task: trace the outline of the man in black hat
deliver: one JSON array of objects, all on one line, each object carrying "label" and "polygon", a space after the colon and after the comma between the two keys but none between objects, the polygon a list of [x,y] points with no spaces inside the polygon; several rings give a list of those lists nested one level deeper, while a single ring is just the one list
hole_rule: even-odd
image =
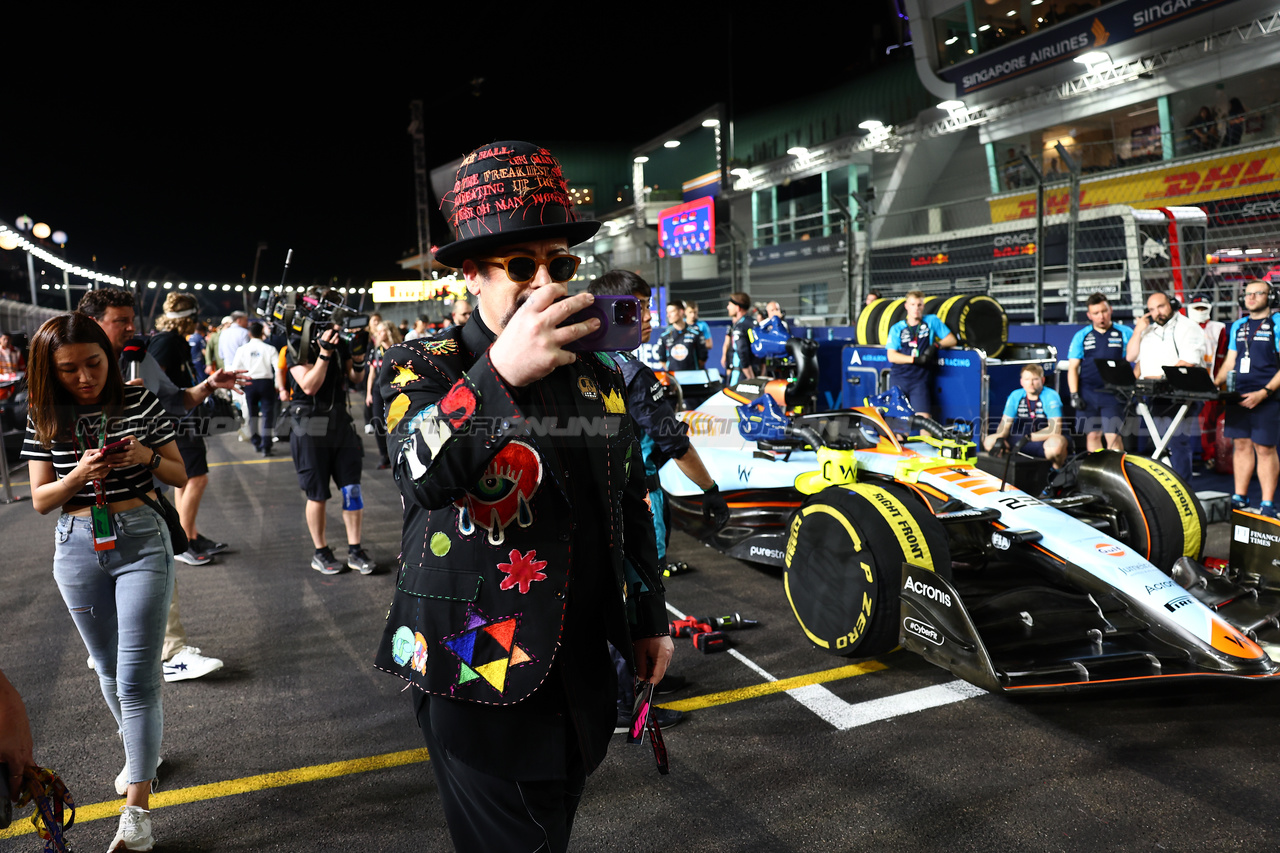
[{"label": "man in black hat", "polygon": [[638,679],[659,682],[672,653],[641,460],[618,365],[605,353],[572,353],[563,347],[598,328],[596,320],[561,325],[592,302],[590,294],[566,295],[579,261],[567,249],[592,237],[600,223],[578,221],[558,162],[547,150],[522,142],[496,142],[465,156],[445,205],[458,238],[435,253],[437,261],[459,268],[478,304],[468,324],[389,349],[380,376],[396,478],[404,498],[403,562],[376,665],[414,683],[416,718],[427,743],[453,841],[458,850],[565,850],[586,777],[602,760],[614,727],[617,680],[607,643],[632,654]]}]

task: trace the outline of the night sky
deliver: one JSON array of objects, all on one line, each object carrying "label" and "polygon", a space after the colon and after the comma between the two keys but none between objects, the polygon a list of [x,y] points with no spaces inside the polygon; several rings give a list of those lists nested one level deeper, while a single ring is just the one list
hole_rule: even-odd
[{"label": "night sky", "polygon": [[468,6],[469,14],[417,3],[418,11],[342,8],[342,14],[310,10],[292,18],[279,11],[210,6],[182,26],[149,16],[128,20],[118,11],[38,22],[44,38],[5,33],[6,78],[24,83],[0,105],[0,219],[10,223],[23,213],[67,232],[70,261],[128,277],[235,283],[251,275],[257,245],[265,241],[258,282],[279,282],[286,248],[295,249],[289,281],[362,284],[371,279],[403,277],[394,261],[416,250],[409,101],[425,101],[428,170],[493,139],[610,141],[638,145],[722,99],[736,115],[846,81],[871,68],[899,38],[894,0],[861,0],[843,5],[859,12],[816,12],[802,20],[750,20],[719,3],[691,12],[678,5],[590,6],[556,19],[547,4]]}]

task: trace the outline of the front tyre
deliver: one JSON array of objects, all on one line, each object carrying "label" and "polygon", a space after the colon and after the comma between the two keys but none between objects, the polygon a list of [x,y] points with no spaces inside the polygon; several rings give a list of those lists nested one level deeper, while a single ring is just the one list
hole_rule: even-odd
[{"label": "front tyre", "polygon": [[1186,556],[1199,561],[1203,552],[1207,531],[1207,520],[1203,509],[1190,486],[1167,466],[1145,457],[1113,451],[1101,451],[1083,457],[1077,477],[1080,491],[1101,496],[1124,520],[1125,529],[1119,539],[1162,571],[1168,573],[1178,558]]},{"label": "front tyre", "polygon": [[897,645],[900,586],[904,561],[950,577],[950,551],[944,527],[902,487],[893,484],[861,483],[827,489],[809,498],[792,519],[785,556],[784,587],[794,615],[808,639],[820,648],[835,655],[869,657],[887,652]]}]

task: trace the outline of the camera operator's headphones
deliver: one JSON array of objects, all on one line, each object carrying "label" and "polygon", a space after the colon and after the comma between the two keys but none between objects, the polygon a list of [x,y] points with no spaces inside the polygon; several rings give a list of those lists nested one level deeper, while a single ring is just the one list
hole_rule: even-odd
[{"label": "camera operator's headphones", "polygon": [[1246,309],[1245,289],[1252,284],[1261,283],[1267,285],[1267,304],[1268,310],[1274,312],[1280,308],[1280,294],[1272,283],[1263,279],[1247,279],[1243,284],[1242,288],[1238,297],[1238,304],[1241,309]]}]

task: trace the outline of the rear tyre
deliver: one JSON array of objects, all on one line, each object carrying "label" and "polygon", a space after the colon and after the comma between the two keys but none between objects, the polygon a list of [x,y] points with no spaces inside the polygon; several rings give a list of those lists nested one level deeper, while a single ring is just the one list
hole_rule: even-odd
[{"label": "rear tyre", "polygon": [[834,655],[868,657],[882,654],[897,646],[902,563],[908,562],[950,577],[950,552],[944,527],[903,487],[890,484],[859,483],[851,486],[831,488],[809,498],[792,519],[785,556],[784,587],[794,614],[807,638],[816,646]]},{"label": "rear tyre", "polygon": [[1002,306],[992,297],[982,294],[963,294],[949,298],[935,309],[939,318],[955,334],[959,342],[968,346],[982,349],[990,357],[997,357],[1003,350],[1008,340],[1008,317]]}]

